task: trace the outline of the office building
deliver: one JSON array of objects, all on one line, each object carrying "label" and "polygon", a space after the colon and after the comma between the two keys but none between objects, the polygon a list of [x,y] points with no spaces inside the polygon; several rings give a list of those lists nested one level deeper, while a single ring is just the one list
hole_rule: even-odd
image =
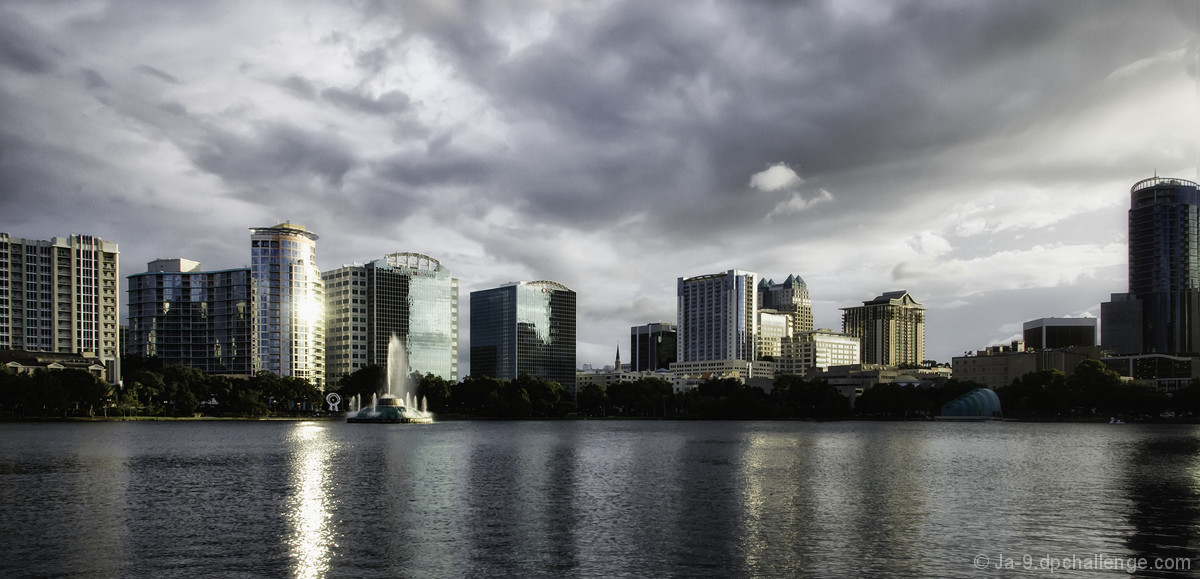
[{"label": "office building", "polygon": [[781,342],[781,353],[775,362],[775,374],[792,374],[805,376],[816,371],[822,371],[834,366],[847,366],[860,364],[860,339],[828,329],[821,329],[813,331],[799,332]]},{"label": "office building", "polygon": [[630,349],[631,353],[630,370],[634,372],[667,369],[671,363],[676,361],[677,349],[677,330],[675,324],[659,322],[644,325],[631,327],[630,336]]},{"label": "office building", "polygon": [[756,359],[762,359],[775,360],[781,356],[782,342],[793,335],[793,319],[789,314],[775,310],[759,309],[757,315]]},{"label": "office building", "polygon": [[409,372],[436,375],[453,383],[458,381],[458,281],[437,259],[418,253],[393,253],[370,263],[345,266],[321,274],[325,284],[326,342],[325,352],[327,383],[331,384],[367,365],[387,366],[390,339],[394,336],[401,341],[407,356]]},{"label": "office building", "polygon": [[[1102,305],[1102,345],[1117,354],[1157,353],[1162,354],[1193,353],[1200,349],[1200,260],[1200,192],[1195,182],[1158,176],[1136,182],[1131,188],[1131,204],[1128,214],[1129,290],[1128,294],[1114,294],[1111,301]],[[1110,326],[1107,315],[1115,319]]]},{"label": "office building", "polygon": [[251,228],[251,273],[253,286],[254,346],[254,371],[269,371],[283,377],[293,376],[307,380],[322,391],[325,387],[324,348],[324,287],[316,260],[316,242],[319,236],[300,225],[285,222],[272,227]]},{"label": "office building", "polygon": [[147,263],[147,272],[128,276],[129,334],[128,353],[144,357],[155,357],[165,365],[179,365],[193,367],[207,373],[248,375],[253,373],[253,329],[251,268],[241,268],[213,271],[201,271],[199,262],[185,259],[160,259]]},{"label": "office building", "polygon": [[786,313],[792,318],[793,331],[798,332],[813,331],[813,318],[811,302],[807,285],[799,275],[789,275],[784,282],[777,284],[772,280],[761,280],[758,285],[759,303],[759,308],[773,310]]},{"label": "office building", "polygon": [[80,355],[97,361],[107,369],[106,376],[111,383],[119,378],[119,313],[118,284],[119,254],[117,244],[87,235],[78,235],[41,240],[16,238],[0,232],[0,349]]},{"label": "office building", "polygon": [[924,334],[925,310],[922,304],[916,301],[904,290],[885,293],[857,307],[843,308],[843,333],[858,338],[860,342],[860,357],[863,364],[877,364],[886,366],[919,365],[923,362],[925,353],[925,338]]},{"label": "office building", "polygon": [[1076,347],[1092,347],[1096,346],[1097,330],[1097,318],[1043,318],[1023,323],[1023,336],[1026,347],[1036,350],[1051,349],[1062,349]]},{"label": "office building", "polygon": [[728,270],[727,272],[687,278],[677,278],[677,323],[678,339],[677,364],[704,361],[739,360],[749,362],[756,361],[757,315],[758,306],[756,287],[757,274],[739,270]]},{"label": "office building", "polygon": [[472,292],[470,296],[470,340],[471,374],[509,380],[525,374],[561,383],[573,399],[576,389],[576,293],[560,283],[549,281],[514,282],[500,287]]}]

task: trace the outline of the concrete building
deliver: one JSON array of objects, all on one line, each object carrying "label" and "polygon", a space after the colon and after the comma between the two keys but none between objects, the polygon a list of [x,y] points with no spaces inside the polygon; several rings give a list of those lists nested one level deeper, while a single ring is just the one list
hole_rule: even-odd
[{"label": "concrete building", "polygon": [[576,293],[560,283],[548,281],[514,283],[491,289],[477,291],[470,293],[471,323],[471,374],[509,380],[524,374],[543,378],[560,383],[573,399],[576,392]]},{"label": "concrete building", "polygon": [[860,342],[860,357],[863,364],[875,364],[888,366],[909,365],[920,365],[925,359],[925,309],[921,303],[917,302],[904,290],[885,293],[856,307],[843,308],[843,333],[858,338]]},{"label": "concrete building", "polygon": [[806,283],[799,275],[789,275],[783,282],[777,284],[772,280],[763,280],[759,282],[757,290],[760,308],[778,311],[788,314],[792,319],[792,327],[795,332],[813,331],[813,316],[810,296]]},{"label": "concrete building", "polygon": [[301,225],[285,222],[272,227],[251,228],[251,273],[253,286],[254,346],[255,371],[270,371],[282,377],[293,376],[307,380],[322,391],[325,387],[324,287],[316,260],[316,243],[318,236]]},{"label": "concrete building", "polygon": [[804,376],[836,366],[851,366],[860,364],[860,342],[858,338],[823,328],[818,330],[797,333],[789,339],[783,341],[781,355],[775,362],[775,374],[792,374]]},{"label": "concrete building", "polygon": [[214,271],[200,271],[200,263],[185,259],[160,259],[147,263],[147,273],[128,275],[129,334],[128,353],[144,357],[157,357],[164,365],[182,365],[196,368],[206,373],[251,375],[253,371],[253,322],[251,269],[243,268]]},{"label": "concrete building", "polygon": [[458,281],[437,259],[418,253],[393,253],[371,263],[350,265],[322,273],[325,289],[326,339],[326,383],[334,384],[343,377],[368,365],[387,366],[390,338],[395,336],[403,342],[410,372],[436,375],[453,383],[459,381],[458,348],[459,342]]},{"label": "concrete building", "polygon": [[[1200,191],[1196,182],[1156,176],[1136,182],[1130,189],[1131,201],[1128,217],[1129,293],[1115,294],[1107,307],[1102,306],[1102,317],[1106,312],[1121,321],[1110,325],[1106,318],[1102,328],[1102,345],[1118,354],[1158,353],[1163,355],[1200,352]],[[1140,337],[1122,335],[1133,330],[1135,326],[1140,329]]]},{"label": "concrete building", "polygon": [[1028,349],[1025,342],[1017,341],[1008,346],[992,346],[971,355],[952,358],[953,375],[956,380],[973,382],[995,390],[1010,385],[1015,380],[1029,373],[1047,370],[1058,370],[1069,376],[1073,374],[1079,363],[1093,357],[1088,351],[1068,349],[1054,350],[1036,350]]},{"label": "concrete building", "polygon": [[16,238],[0,232],[0,349],[80,355],[93,359],[107,369],[106,375],[111,383],[119,378],[119,304],[118,291],[119,251],[116,243],[85,235],[38,240]]},{"label": "concrete building", "polygon": [[651,371],[669,368],[669,365],[677,360],[677,328],[675,324],[658,322],[630,328],[630,371]]},{"label": "concrete building", "polygon": [[677,282],[678,364],[703,361],[736,360],[751,362],[756,361],[757,318],[756,313],[758,309],[756,286],[757,274],[739,270],[728,270],[727,272],[687,278],[679,277]]},{"label": "concrete building", "polygon": [[1078,347],[1095,347],[1097,337],[1097,318],[1042,318],[1023,323],[1023,336],[1026,347],[1036,350],[1051,349],[1060,349]]}]

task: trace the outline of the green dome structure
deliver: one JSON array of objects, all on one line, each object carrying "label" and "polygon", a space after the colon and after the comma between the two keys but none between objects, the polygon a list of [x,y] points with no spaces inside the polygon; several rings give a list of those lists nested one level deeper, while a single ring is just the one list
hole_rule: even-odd
[{"label": "green dome structure", "polygon": [[977,388],[953,400],[942,407],[941,416],[969,417],[1001,417],[1002,413],[1000,400],[993,390],[986,388]]}]

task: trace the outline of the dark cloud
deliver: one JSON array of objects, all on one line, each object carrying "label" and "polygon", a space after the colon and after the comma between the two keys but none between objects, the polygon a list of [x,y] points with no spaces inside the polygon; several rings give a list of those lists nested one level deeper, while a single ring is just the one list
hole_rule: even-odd
[{"label": "dark cloud", "polygon": [[[351,148],[345,141],[333,135],[321,134],[282,124],[265,124],[251,127],[244,135],[213,127],[206,135],[203,141],[190,152],[197,167],[214,174],[236,187],[248,185],[260,188],[274,180],[289,180],[299,175],[316,176],[326,187],[341,188],[345,176],[357,163]],[[268,187],[272,195],[291,195],[291,191],[279,191],[277,187]]]},{"label": "dark cloud", "polygon": [[356,112],[374,115],[399,115],[410,111],[412,107],[409,97],[401,91],[389,91],[374,98],[356,92],[335,88],[328,88],[320,92],[322,98],[339,107]]},{"label": "dark cloud", "polygon": [[157,79],[172,84],[182,84],[180,80],[174,76],[161,70],[148,65],[142,65],[136,66],[134,70],[140,73]]},{"label": "dark cloud", "polygon": [[[349,263],[413,248],[440,258],[463,279],[462,293],[522,277],[558,279],[581,292],[580,343],[605,344],[600,363],[610,360],[613,337],[673,310],[673,278],[739,267],[777,278],[800,273],[825,309],[817,318],[836,327],[836,309],[905,285],[931,309],[930,347],[949,352],[982,347],[1000,321],[1070,313],[1068,304],[1121,288],[1106,261],[1122,222],[1129,183],[1155,170],[1194,170],[1196,7],[1183,2],[1105,3],[1078,0],[961,2],[644,2],[544,3],[536,0],[263,4],[114,1],[65,11],[53,3],[13,3],[0,10],[0,68],[12,82],[0,82],[0,215],[51,236],[88,228],[110,200],[122,210],[107,217],[128,256],[167,246],[214,267],[241,265],[245,228],[292,218],[319,231],[323,263]],[[779,163],[795,171],[797,181],[779,189],[751,187],[751,176]],[[980,287],[1017,278],[1002,289],[1006,312],[986,307]],[[162,222],[164,213],[191,216],[189,228],[135,226]],[[1025,291],[1056,311],[1021,303]],[[985,319],[983,331],[953,320]]]},{"label": "dark cloud", "polygon": [[9,10],[0,10],[0,63],[6,66],[28,74],[43,74],[55,69],[58,57],[55,49],[44,40],[45,35],[34,27],[29,21],[18,14]]},{"label": "dark cloud", "polygon": [[303,99],[312,100],[316,98],[317,94],[317,90],[311,82],[301,76],[295,75],[291,75],[279,83],[280,86],[292,94]]}]

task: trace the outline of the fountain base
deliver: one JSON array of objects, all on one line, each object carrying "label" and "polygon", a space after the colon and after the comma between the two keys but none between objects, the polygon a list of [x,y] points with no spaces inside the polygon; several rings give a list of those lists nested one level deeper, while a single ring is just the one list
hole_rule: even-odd
[{"label": "fountain base", "polygon": [[399,423],[428,424],[433,422],[432,414],[428,412],[407,408],[400,399],[390,395],[383,395],[371,407],[362,409],[346,417],[348,423]]}]

